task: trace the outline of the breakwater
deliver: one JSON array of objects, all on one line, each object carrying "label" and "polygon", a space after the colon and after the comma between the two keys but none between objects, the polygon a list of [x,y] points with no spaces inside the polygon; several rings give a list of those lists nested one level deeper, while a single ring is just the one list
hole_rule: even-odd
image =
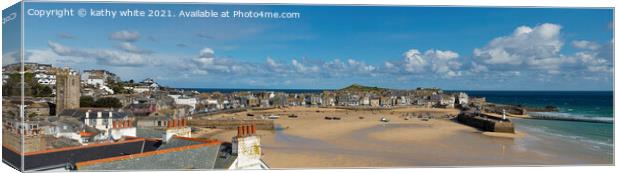
[{"label": "breakwater", "polygon": [[465,112],[461,112],[457,117],[457,121],[466,125],[471,126],[483,131],[497,132],[508,133],[514,133],[514,126],[512,122],[508,119],[504,119],[497,117],[481,113]]},{"label": "breakwater", "polygon": [[188,122],[192,126],[207,128],[224,129],[236,129],[238,126],[254,124],[258,130],[272,130],[276,127],[273,120],[219,120],[197,119],[193,119]]}]

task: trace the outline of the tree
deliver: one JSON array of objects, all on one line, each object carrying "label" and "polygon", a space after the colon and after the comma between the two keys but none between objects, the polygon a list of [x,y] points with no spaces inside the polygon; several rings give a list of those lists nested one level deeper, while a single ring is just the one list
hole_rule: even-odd
[{"label": "tree", "polygon": [[94,104],[94,108],[95,107],[118,108],[122,107],[122,105],[119,100],[119,99],[112,97],[102,97],[104,98],[97,99]]},{"label": "tree", "polygon": [[32,95],[35,97],[51,97],[53,93],[52,88],[46,85],[43,85],[41,84],[36,83],[31,87],[32,91]]},{"label": "tree", "polygon": [[94,107],[95,102],[93,97],[89,96],[81,96],[80,99],[80,107]]}]

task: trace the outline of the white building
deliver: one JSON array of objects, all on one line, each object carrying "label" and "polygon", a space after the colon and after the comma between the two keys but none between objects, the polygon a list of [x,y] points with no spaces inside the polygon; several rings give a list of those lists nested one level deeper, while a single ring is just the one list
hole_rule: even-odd
[{"label": "white building", "polygon": [[136,136],[136,129],[133,124],[133,120],[128,117],[126,113],[119,112],[105,111],[91,112],[89,111],[85,113],[84,122],[85,126],[90,126],[102,131],[102,135],[109,139],[117,140],[125,136]]},{"label": "white building", "polygon": [[463,105],[468,104],[469,100],[468,95],[466,93],[462,92],[461,91],[458,95],[457,99],[458,103],[456,104],[459,104]]},{"label": "white building", "polygon": [[187,97],[183,95],[168,95],[174,99],[174,103],[178,105],[189,105],[191,108],[190,112],[191,111],[195,110],[196,106],[196,105],[198,102],[196,98],[188,97]]},{"label": "white building", "polygon": [[90,85],[97,86],[104,86],[106,85],[106,81],[102,78],[89,78],[85,80],[85,83]]},{"label": "white building", "polygon": [[56,76],[51,74],[40,73],[36,73],[34,77],[37,81],[39,84],[46,85],[55,85],[56,83]]}]

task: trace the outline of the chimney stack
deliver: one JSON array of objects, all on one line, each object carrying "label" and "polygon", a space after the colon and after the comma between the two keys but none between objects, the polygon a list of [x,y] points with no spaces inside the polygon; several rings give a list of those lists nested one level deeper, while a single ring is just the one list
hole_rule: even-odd
[{"label": "chimney stack", "polygon": [[254,124],[250,125],[246,125],[238,126],[237,129],[237,137],[241,137],[255,135],[256,133],[256,125]]}]

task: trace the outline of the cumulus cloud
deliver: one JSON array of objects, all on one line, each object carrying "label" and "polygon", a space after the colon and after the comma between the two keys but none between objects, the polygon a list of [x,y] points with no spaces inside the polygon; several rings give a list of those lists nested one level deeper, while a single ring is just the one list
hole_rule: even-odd
[{"label": "cumulus cloud", "polygon": [[595,50],[599,48],[599,45],[597,43],[585,40],[575,40],[577,41],[572,41],[572,46],[579,49],[584,49]]},{"label": "cumulus cloud", "polygon": [[552,59],[555,58],[560,58],[558,54],[563,45],[563,42],[560,38],[560,34],[561,26],[556,24],[545,23],[532,28],[527,26],[521,26],[515,29],[511,35],[495,38],[484,47],[474,49],[474,58],[484,64],[501,65],[518,66],[523,65],[540,66],[555,66],[552,68],[557,68],[557,62],[562,61],[561,59]]},{"label": "cumulus cloud", "polygon": [[152,51],[139,48],[133,44],[129,42],[123,42],[118,45],[118,48],[126,52],[137,54],[151,54],[152,52]]},{"label": "cumulus cloud", "polygon": [[123,30],[123,31],[114,32],[109,35],[109,39],[114,40],[126,42],[132,42],[136,41],[140,39],[140,35],[138,32],[132,31]]},{"label": "cumulus cloud", "polygon": [[424,67],[427,65],[426,58],[423,57],[419,50],[415,49],[412,49],[404,53],[404,66],[405,71],[410,72],[419,73],[417,72],[422,72],[424,71]]},{"label": "cumulus cloud", "polygon": [[295,59],[293,59],[292,58],[291,63],[295,72],[302,74],[315,73],[319,72],[320,70],[318,66],[314,65],[305,64]]},{"label": "cumulus cloud", "polygon": [[588,71],[593,72],[605,72],[609,73],[613,72],[613,63],[612,65],[613,57],[613,41],[611,41],[602,46],[598,46],[598,44],[594,42],[589,42],[589,45],[597,45],[596,47],[588,46],[585,47],[586,50],[575,53],[574,57],[578,63],[584,66]]},{"label": "cumulus cloud", "polygon": [[[462,64],[458,53],[448,50],[433,50],[435,49],[428,50],[423,53],[417,49],[411,49],[403,54],[404,58],[402,64],[401,62],[403,71],[407,73],[420,74],[427,74],[430,72],[440,76],[449,78],[459,76],[462,74],[460,71]],[[395,69],[396,67],[394,63],[387,62],[383,65],[388,69]]]},{"label": "cumulus cloud", "polygon": [[264,66],[267,71],[271,72],[273,73],[269,75],[289,76],[291,72],[290,68],[285,64],[278,62],[270,57],[267,57]]},{"label": "cumulus cloud", "polygon": [[105,50],[89,50],[75,49],[52,41],[48,41],[48,45],[53,52],[58,55],[61,56],[75,57],[89,59],[94,59],[101,64],[105,65],[118,66],[140,66],[148,64],[147,58],[139,54],[130,53],[104,49]]},{"label": "cumulus cloud", "polygon": [[546,23],[534,27],[522,26],[515,29],[512,34],[495,38],[483,47],[474,49],[473,56],[474,61],[470,67],[470,72],[485,72],[490,70],[499,71],[518,71],[533,72],[540,71],[549,74],[577,73],[579,71],[583,71],[592,73],[601,72],[611,72],[613,67],[611,63],[613,46],[610,46],[613,42],[603,45],[592,41],[584,40],[575,40],[569,43],[578,51],[572,55],[567,55],[560,53],[564,43],[561,37],[561,25]]},{"label": "cumulus cloud", "polygon": [[255,64],[237,62],[229,58],[224,58],[216,57],[214,49],[209,48],[203,48],[196,57],[190,59],[187,63],[186,68],[190,69],[192,73],[197,74],[205,75],[213,73],[222,74],[230,74],[237,75],[248,74],[252,74],[258,70]]}]

